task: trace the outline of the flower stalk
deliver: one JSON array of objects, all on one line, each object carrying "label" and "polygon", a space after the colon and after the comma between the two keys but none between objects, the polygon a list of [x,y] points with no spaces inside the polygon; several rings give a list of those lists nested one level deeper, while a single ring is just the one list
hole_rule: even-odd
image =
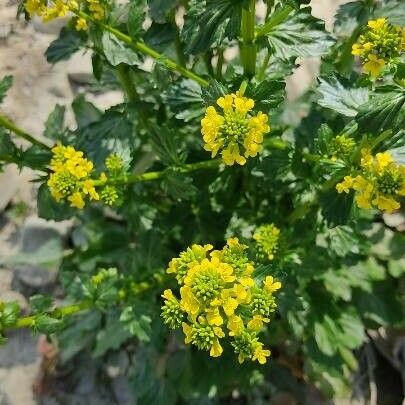
[{"label": "flower stalk", "polygon": [[75,11],[75,14],[79,17],[92,22],[107,31],[113,34],[117,38],[125,43],[133,49],[151,57],[171,70],[175,71],[188,78],[195,81],[201,86],[208,86],[208,81],[171,59],[153,49],[143,42],[134,40],[128,35],[109,25],[95,19],[88,14],[82,11]]},{"label": "flower stalk", "polygon": [[243,8],[242,13],[241,30],[242,40],[240,44],[240,54],[244,70],[244,75],[250,78],[255,76],[256,56],[255,31],[255,8],[256,0],[250,0],[249,3],[248,9]]}]

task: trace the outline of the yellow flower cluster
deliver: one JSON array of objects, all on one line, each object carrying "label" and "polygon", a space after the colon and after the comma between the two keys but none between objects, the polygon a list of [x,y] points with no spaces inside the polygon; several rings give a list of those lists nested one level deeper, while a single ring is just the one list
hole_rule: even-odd
[{"label": "yellow flower cluster", "polygon": [[[54,19],[64,17],[71,12],[76,12],[82,9],[88,12],[95,20],[102,20],[105,15],[105,8],[100,4],[100,0],[54,0],[50,1],[44,0],[26,0],[25,4],[25,8],[30,15],[32,17],[36,15],[42,18],[43,22],[47,22]],[[87,30],[88,27],[86,19],[80,17],[76,19],[75,30]]]},{"label": "yellow flower cluster", "polygon": [[336,185],[337,193],[348,193],[352,188],[356,193],[355,200],[359,208],[368,209],[375,207],[381,210],[389,213],[400,208],[399,197],[405,196],[405,166],[396,164],[393,160],[392,156],[390,152],[378,153],[374,156],[371,155],[369,150],[363,149],[361,161],[361,173],[354,177],[350,175],[344,177],[344,180]]},{"label": "yellow flower cluster", "polygon": [[[86,198],[95,201],[101,200],[108,205],[114,204],[119,198],[118,192],[115,187],[111,185],[107,185],[107,177],[105,173],[101,173],[98,177],[94,177],[93,163],[85,158],[82,151],[78,151],[72,146],[64,146],[59,144],[52,148],[53,156],[50,163],[51,173],[47,182],[52,196],[58,201],[68,201],[72,207],[81,209],[84,208]],[[112,157],[117,161],[118,157]],[[107,159],[111,159],[112,154]],[[95,187],[99,188],[98,192]]]},{"label": "yellow flower cluster", "polygon": [[217,105],[223,110],[222,114],[217,112],[214,106],[209,106],[206,110],[205,116],[201,122],[203,139],[205,143],[204,149],[212,152],[212,157],[215,157],[220,150],[225,165],[233,165],[235,162],[241,165],[246,164],[246,158],[256,156],[262,149],[263,136],[270,131],[267,114],[259,112],[254,116],[251,112],[254,106],[254,100],[241,96],[237,93],[226,95],[217,99]]},{"label": "yellow flower cluster", "polygon": [[393,62],[395,58],[398,58],[405,49],[405,28],[390,24],[384,17],[379,19],[369,21],[366,30],[359,38],[358,42],[352,45],[352,54],[359,56],[363,64],[364,71],[374,77],[378,77],[386,64]]},{"label": "yellow flower cluster", "polygon": [[279,243],[280,229],[273,224],[266,224],[257,228],[253,235],[253,238],[256,242],[256,246],[257,254],[260,259],[264,259],[265,258],[272,262],[278,249]]},{"label": "yellow flower cluster", "polygon": [[281,288],[281,283],[268,276],[262,283],[258,283],[253,277],[254,263],[249,260],[246,250],[247,246],[240,243],[237,238],[229,238],[223,250],[213,250],[212,245],[193,245],[170,262],[167,272],[175,275],[180,289],[180,299],[176,297],[170,289],[164,291],[162,296],[165,300],[162,309],[163,322],[173,329],[182,328],[185,335],[185,343],[190,343],[200,350],[209,351],[212,357],[219,357],[223,351],[221,342],[227,335],[240,363],[246,360],[257,361],[263,365],[270,354],[269,350],[263,348],[263,343],[259,341],[258,335],[265,324],[269,322],[271,313],[275,311],[276,307],[274,293]]}]

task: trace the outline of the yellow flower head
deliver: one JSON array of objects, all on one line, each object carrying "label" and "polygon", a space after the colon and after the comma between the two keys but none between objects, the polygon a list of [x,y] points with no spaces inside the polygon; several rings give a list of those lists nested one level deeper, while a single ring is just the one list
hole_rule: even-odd
[{"label": "yellow flower head", "polygon": [[277,252],[279,243],[280,231],[274,224],[266,224],[259,227],[253,234],[253,238],[256,242],[256,246],[259,258],[263,259],[264,257],[270,261],[274,260],[275,254]]},{"label": "yellow flower head", "polygon": [[254,100],[233,93],[220,97],[217,101],[217,105],[222,109],[222,113],[217,112],[214,106],[209,106],[206,111],[205,116],[201,122],[203,139],[205,143],[204,149],[211,152],[214,158],[221,150],[221,155],[225,164],[230,165],[237,163],[243,166],[246,162],[246,158],[256,156],[262,149],[263,136],[271,130],[268,124],[268,116],[261,112],[255,115],[250,112],[254,106]]},{"label": "yellow flower head", "polygon": [[377,153],[374,157],[368,149],[363,149],[360,164],[362,170],[362,174],[358,174],[356,177],[346,176],[342,182],[337,184],[336,188],[339,193],[343,192],[348,193],[351,189],[356,192],[355,199],[358,207],[364,209],[370,209],[374,207],[386,212],[391,212],[400,208],[399,197],[405,195],[405,166],[396,164],[390,152]]},{"label": "yellow flower head", "polygon": [[[180,299],[177,299],[171,290],[165,290],[162,296],[165,300],[162,309],[162,317],[165,324],[174,329],[182,326],[185,337],[185,343],[189,343],[201,350],[209,351],[211,356],[216,357],[222,354],[222,347],[219,341],[226,337],[226,331],[240,362],[249,359],[261,363],[265,360],[267,352],[259,341],[257,336],[270,320],[270,316],[276,307],[274,294],[281,288],[281,283],[277,281],[271,276],[267,276],[263,282],[259,283],[252,277],[255,264],[247,259],[247,246],[243,244],[236,238],[230,238],[222,250],[211,251],[212,245],[195,245],[180,254],[180,258],[174,258],[170,263],[167,272],[175,275],[180,288]],[[241,109],[250,107],[247,105],[239,105]],[[226,106],[227,101],[224,97],[223,105]]]},{"label": "yellow flower head", "polygon": [[363,66],[364,72],[375,78],[379,77],[387,64],[396,64],[397,60],[404,48],[404,29],[398,26],[395,26],[389,23],[386,18],[381,18],[369,21],[363,33],[359,38],[357,43],[353,44],[352,49],[352,54],[360,57]]}]

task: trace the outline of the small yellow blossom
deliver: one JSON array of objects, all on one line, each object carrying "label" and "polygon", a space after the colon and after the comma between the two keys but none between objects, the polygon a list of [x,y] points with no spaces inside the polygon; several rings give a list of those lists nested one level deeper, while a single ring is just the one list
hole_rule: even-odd
[{"label": "small yellow blossom", "polygon": [[75,29],[78,31],[82,30],[85,31],[88,29],[87,21],[85,19],[81,18],[78,18],[75,25]]},{"label": "small yellow blossom", "polygon": [[261,226],[255,231],[253,235],[253,239],[257,242],[257,249],[258,257],[262,259],[266,258],[271,261],[275,259],[275,253],[277,252],[279,243],[280,231],[274,224],[266,224]]},{"label": "small yellow blossom", "polygon": [[384,60],[379,58],[375,54],[371,54],[368,56],[368,60],[363,66],[365,73],[369,73],[373,77],[378,77],[380,74],[385,65],[385,61]]},{"label": "small yellow blossom", "polygon": [[254,106],[254,100],[241,96],[237,92],[220,97],[217,101],[217,105],[222,109],[222,114],[217,112],[214,106],[209,106],[206,110],[205,116],[201,122],[203,139],[205,143],[204,149],[211,152],[214,158],[220,151],[223,160],[226,165],[232,165],[236,163],[242,165],[246,164],[246,158],[256,156],[262,149],[263,136],[271,130],[268,124],[268,116],[261,112],[253,116],[251,111]]},{"label": "small yellow blossom", "polygon": [[69,196],[68,195],[68,200],[69,200],[71,204],[70,204],[71,206],[79,209],[83,209],[85,205],[85,202],[80,192],[76,192]]},{"label": "small yellow blossom", "polygon": [[349,193],[350,190],[353,186],[354,179],[350,176],[345,176],[344,179],[344,181],[337,184],[336,187],[338,193],[343,193],[341,192]]}]

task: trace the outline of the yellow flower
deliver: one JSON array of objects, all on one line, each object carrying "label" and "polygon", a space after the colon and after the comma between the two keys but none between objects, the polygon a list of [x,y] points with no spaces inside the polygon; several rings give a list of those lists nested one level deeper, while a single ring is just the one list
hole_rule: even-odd
[{"label": "yellow flower", "polygon": [[233,315],[229,317],[228,316],[228,320],[227,327],[229,331],[229,335],[231,336],[235,336],[237,335],[244,330],[244,325],[243,321],[241,317],[237,315]]},{"label": "yellow flower", "polygon": [[213,308],[215,309],[211,309],[207,310],[206,315],[207,320],[210,325],[221,326],[223,323],[223,319],[218,308]]},{"label": "yellow flower", "polygon": [[370,194],[358,194],[355,198],[355,200],[359,208],[366,209],[370,209],[372,208],[370,200],[371,200],[371,198]]},{"label": "yellow flower", "polygon": [[100,199],[99,195],[96,191],[95,187],[94,186],[94,181],[90,179],[88,179],[83,182],[83,193],[87,195],[89,195],[92,200],[98,200]]},{"label": "yellow flower", "polygon": [[261,364],[263,365],[264,364],[267,362],[267,357],[269,357],[271,353],[270,350],[267,350],[263,349],[263,346],[260,342],[256,347],[253,354],[252,359],[253,361],[256,360]]},{"label": "yellow flower", "polygon": [[385,26],[387,22],[386,18],[380,18],[376,20],[372,20],[368,21],[368,27],[372,28],[374,30],[380,30]]},{"label": "yellow flower", "polygon": [[385,65],[385,61],[384,60],[379,58],[374,54],[370,54],[368,57],[368,62],[365,63],[363,67],[365,73],[369,73],[372,77],[378,77],[380,74]]},{"label": "yellow flower", "polygon": [[382,210],[388,213],[392,213],[395,210],[399,209],[401,204],[394,199],[390,197],[386,197],[381,195],[379,195],[371,202],[378,207],[378,209]]},{"label": "yellow flower", "polygon": [[79,209],[83,209],[85,205],[85,202],[81,193],[80,192],[76,192],[74,193],[68,197],[68,201],[69,200],[71,204],[70,204],[71,206]]},{"label": "yellow flower", "polygon": [[348,193],[353,186],[354,180],[351,176],[345,176],[344,179],[344,181],[337,184],[336,186],[336,190],[337,190],[339,194],[343,192]]},{"label": "yellow flower", "polygon": [[217,101],[217,105],[222,109],[222,114],[218,113],[214,106],[209,106],[206,110],[205,116],[201,121],[201,130],[205,144],[204,149],[211,152],[214,158],[221,150],[221,155],[225,164],[232,165],[236,163],[242,165],[246,164],[246,158],[256,156],[262,149],[263,136],[270,130],[268,123],[268,116],[260,111],[257,115],[253,115],[251,111],[254,106],[254,100],[240,96],[237,92],[220,97]]},{"label": "yellow flower", "polygon": [[88,29],[87,21],[83,18],[78,18],[76,22],[75,29],[78,31],[82,30],[85,31]]},{"label": "yellow flower", "polygon": [[383,170],[392,163],[393,163],[393,159],[389,151],[386,152],[382,153],[377,153],[376,156],[376,161],[375,168],[378,172]]},{"label": "yellow flower", "polygon": [[264,317],[261,315],[254,315],[252,319],[248,322],[247,327],[250,330],[257,332],[261,330],[263,328],[264,324],[265,323],[269,322],[269,318]]},{"label": "yellow flower", "polygon": [[272,276],[266,276],[264,283],[264,288],[267,292],[272,293],[280,289],[282,285],[281,286],[281,282],[277,281],[276,282]]},{"label": "yellow flower", "polygon": [[356,43],[352,45],[352,54],[355,55],[359,56],[363,54],[364,52],[363,46],[360,44]]}]

